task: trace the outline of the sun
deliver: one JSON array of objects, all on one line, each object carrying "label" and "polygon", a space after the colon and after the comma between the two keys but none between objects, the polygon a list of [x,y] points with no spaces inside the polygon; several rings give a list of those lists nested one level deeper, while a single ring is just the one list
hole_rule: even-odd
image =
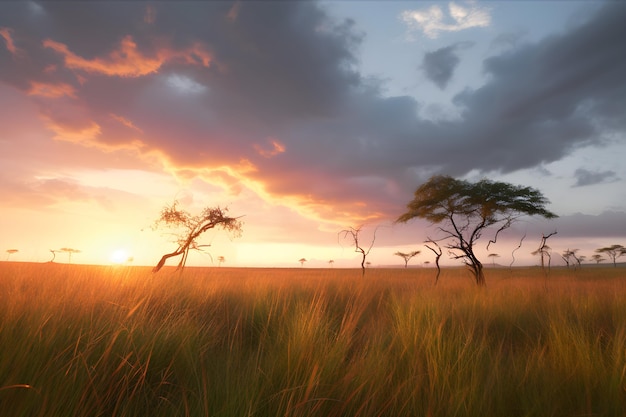
[{"label": "sun", "polygon": [[110,257],[110,261],[115,264],[122,264],[127,262],[130,258],[130,257],[127,251],[123,249],[118,249],[113,252]]}]

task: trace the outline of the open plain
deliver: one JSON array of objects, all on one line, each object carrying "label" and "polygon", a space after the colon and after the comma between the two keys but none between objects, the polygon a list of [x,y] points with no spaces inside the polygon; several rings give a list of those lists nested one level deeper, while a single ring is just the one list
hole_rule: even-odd
[{"label": "open plain", "polygon": [[359,269],[306,269],[187,268],[182,274],[166,269],[153,275],[148,268],[15,263],[0,263],[0,412],[3,417],[184,416],[617,416],[626,415],[626,268],[596,267],[553,269],[545,275],[540,268],[486,269],[487,288],[477,288],[465,269],[443,269],[438,285],[434,285],[435,269],[369,269],[363,278]]}]

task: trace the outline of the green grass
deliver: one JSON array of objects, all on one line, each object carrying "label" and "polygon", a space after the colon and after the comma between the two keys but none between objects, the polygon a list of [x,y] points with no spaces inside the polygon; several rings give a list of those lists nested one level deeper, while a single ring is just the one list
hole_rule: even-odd
[{"label": "green grass", "polygon": [[487,288],[477,289],[467,271],[460,269],[445,269],[436,287],[433,269],[368,270],[364,279],[358,270],[188,268],[182,275],[165,271],[153,276],[147,268],[121,268],[39,264],[0,263],[0,413],[2,417],[189,416],[626,416],[626,269],[616,268],[554,269],[546,279],[539,269],[487,269]]}]

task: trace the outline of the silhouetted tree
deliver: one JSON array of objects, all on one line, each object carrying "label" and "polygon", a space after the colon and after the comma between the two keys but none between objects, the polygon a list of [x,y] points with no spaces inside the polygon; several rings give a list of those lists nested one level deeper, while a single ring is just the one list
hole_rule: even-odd
[{"label": "silhouetted tree", "polygon": [[491,253],[493,254],[489,254],[488,257],[492,258],[492,264],[494,268],[495,266],[495,258],[501,257],[500,256],[500,255],[496,253]]},{"label": "silhouetted tree", "polygon": [[334,263],[335,261],[331,259],[331,260],[328,261],[328,262],[331,267],[331,269],[334,265]]},{"label": "silhouetted tree", "polygon": [[177,271],[184,269],[190,249],[200,250],[204,247],[211,245],[199,245],[198,242],[199,237],[208,230],[219,227],[238,236],[242,233],[242,224],[238,217],[231,217],[227,215],[228,208],[212,207],[208,207],[204,208],[200,215],[192,215],[186,211],[178,207],[178,202],[176,201],[170,206],[166,206],[162,209],[161,213],[154,226],[156,228],[163,226],[174,229],[178,245],[177,249],[170,253],[163,255],[159,262],[153,269],[154,273],[158,272],[169,258],[183,255],[177,267]]},{"label": "silhouetted tree", "polygon": [[598,249],[596,251],[597,254],[603,253],[609,256],[609,257],[613,262],[615,268],[616,266],[616,259],[626,254],[626,247],[618,244],[615,244],[611,246]]},{"label": "silhouetted tree", "polygon": [[540,255],[542,269],[545,274],[545,258],[549,259],[548,260],[548,269],[550,268],[551,260],[551,248],[547,244],[547,239],[558,233],[556,231],[547,235],[543,234],[541,239],[539,248],[531,253],[533,255]]},{"label": "silhouetted tree", "polygon": [[408,266],[408,262],[414,257],[421,253],[421,251],[417,250],[418,251],[414,251],[407,253],[402,252],[398,251],[393,254],[400,257],[402,257],[405,263],[405,268],[409,267]]},{"label": "silhouetted tree", "polygon": [[434,224],[440,224],[439,230],[443,233],[444,237],[452,242],[447,245],[455,259],[461,259],[472,271],[477,285],[484,286],[485,282],[482,264],[474,252],[475,245],[487,228],[498,227],[488,244],[495,243],[500,232],[508,228],[522,215],[540,215],[547,218],[553,218],[558,216],[544,208],[548,201],[541,192],[530,187],[523,187],[501,182],[482,180],[476,183],[460,180],[447,176],[434,176],[415,191],[414,198],[407,206],[408,211],[398,218],[396,222],[406,222],[417,217],[425,219]]},{"label": "silhouetted tree", "polygon": [[17,249],[9,249],[7,250],[6,251],[7,255],[6,260],[7,261],[9,260],[10,256],[20,251]]},{"label": "silhouetted tree", "polygon": [[301,262],[301,267],[303,267],[304,263],[308,261],[306,260],[308,259],[303,258],[299,259],[300,264]]},{"label": "silhouetted tree", "polygon": [[221,266],[222,263],[225,262],[225,257],[223,256],[218,256],[217,261],[218,259],[218,266]]},{"label": "silhouetted tree", "polygon": [[343,236],[344,239],[350,237],[353,243],[355,248],[355,252],[360,253],[362,257],[361,263],[362,275],[363,277],[365,274],[365,269],[366,257],[370,252],[374,244],[376,236],[376,228],[369,246],[366,250],[359,241],[363,225],[362,225],[357,228],[350,227],[349,229],[342,230],[339,234],[339,236]]},{"label": "silhouetted tree", "polygon": [[62,248],[58,251],[68,253],[68,263],[71,263],[72,254],[76,253],[80,253],[81,251],[77,249],[69,248]]},{"label": "silhouetted tree", "polygon": [[601,262],[605,260],[600,254],[595,254],[591,256],[592,260],[594,260],[598,265]]},{"label": "silhouetted tree", "polygon": [[435,282],[435,286],[438,282],[439,276],[440,276],[441,270],[439,262],[442,255],[442,250],[438,243],[429,237],[426,242],[431,244],[436,247],[435,248],[430,246],[427,244],[424,245],[435,254],[435,262],[437,269],[437,273]]}]

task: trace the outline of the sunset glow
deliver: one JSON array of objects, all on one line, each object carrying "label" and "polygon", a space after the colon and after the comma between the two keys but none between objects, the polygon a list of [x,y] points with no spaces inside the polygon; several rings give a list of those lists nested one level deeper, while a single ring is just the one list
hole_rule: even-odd
[{"label": "sunset glow", "polygon": [[[10,261],[47,262],[55,249],[75,248],[70,263],[152,265],[176,247],[180,236],[154,226],[162,208],[176,201],[192,215],[207,207],[225,207],[243,222],[243,234],[238,238],[216,228],[201,237],[202,249],[190,252],[189,265],[215,266],[218,255],[228,260],[228,266],[285,266],[324,267],[358,267],[358,256],[350,242],[340,239],[340,230],[362,226],[364,241],[374,243],[368,259],[373,267],[404,264],[394,253],[420,250],[414,265],[435,259],[423,243],[428,238],[441,238],[439,229],[421,220],[396,224],[417,187],[437,173],[474,181],[486,178],[534,187],[552,202],[547,208],[560,216],[554,220],[523,218],[487,250],[486,243],[477,248],[486,263],[537,265],[538,259],[532,255],[544,233],[558,232],[550,241],[558,265],[562,251],[576,248],[589,259],[598,247],[626,243],[626,117],[626,58],[624,51],[626,5],[618,2],[335,2],[35,2],[0,2],[0,250],[17,248]],[[59,253],[53,262],[70,262],[69,257]],[[446,256],[443,263],[459,265]]]}]

